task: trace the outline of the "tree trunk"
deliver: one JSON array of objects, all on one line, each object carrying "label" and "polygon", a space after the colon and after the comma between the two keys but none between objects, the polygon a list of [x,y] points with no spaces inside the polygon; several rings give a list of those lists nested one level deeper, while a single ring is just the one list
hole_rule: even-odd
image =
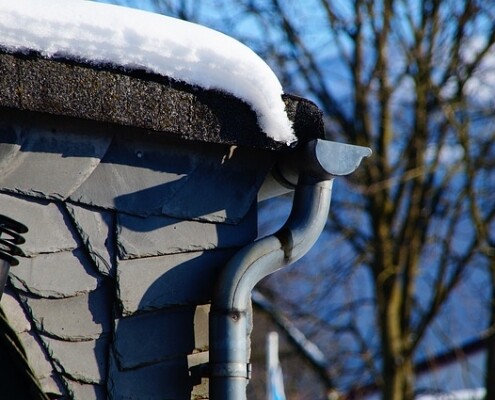
[{"label": "tree trunk", "polygon": [[414,375],[412,362],[410,356],[402,360],[398,360],[397,364],[394,360],[388,360],[392,365],[386,365],[383,375],[384,381],[383,394],[382,396],[383,400],[412,400],[414,397]]},{"label": "tree trunk", "polygon": [[407,345],[404,340],[405,335],[402,331],[400,315],[400,286],[398,282],[394,282],[392,290],[382,289],[378,291],[379,311],[381,314],[382,338],[383,371],[382,376],[382,400],[408,400],[413,399],[414,387],[414,371],[412,358],[406,348]]}]

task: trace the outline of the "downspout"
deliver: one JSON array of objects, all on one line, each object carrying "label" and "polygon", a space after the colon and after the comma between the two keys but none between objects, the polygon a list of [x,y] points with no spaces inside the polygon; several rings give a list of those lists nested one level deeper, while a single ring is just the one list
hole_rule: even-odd
[{"label": "downspout", "polygon": [[358,167],[363,157],[370,156],[371,150],[367,148],[337,143],[318,139],[307,143],[301,151],[290,164],[297,167],[299,173],[291,213],[285,225],[275,234],[260,239],[244,247],[228,262],[219,279],[213,296],[210,317],[210,330],[209,393],[211,400],[246,400],[246,387],[250,377],[249,354],[250,299],[252,290],[261,279],[279,269],[296,261],[309,251],[320,235],[328,218],[333,180],[335,176],[350,174]]}]

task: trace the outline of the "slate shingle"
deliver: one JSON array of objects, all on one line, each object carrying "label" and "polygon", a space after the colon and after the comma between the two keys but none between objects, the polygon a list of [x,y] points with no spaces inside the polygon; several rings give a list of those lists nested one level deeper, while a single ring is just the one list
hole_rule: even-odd
[{"label": "slate shingle", "polygon": [[72,218],[75,227],[78,232],[87,251],[98,271],[105,276],[114,276],[115,272],[115,256],[114,241],[115,225],[113,213],[107,212],[101,210],[88,208],[69,203],[65,203],[68,211]]},{"label": "slate shingle", "polygon": [[111,354],[110,359],[108,385],[109,398],[112,400],[136,400],[143,399],[152,400],[175,399],[186,399],[190,398],[192,387],[192,383],[188,371],[187,358],[185,357],[174,359],[133,370],[123,371],[119,370],[117,362]]},{"label": "slate shingle", "polygon": [[208,377],[202,374],[201,370],[208,366],[209,358],[209,351],[202,351],[204,352],[199,352],[188,355],[187,360],[192,382],[193,384],[193,389],[191,393],[191,400],[208,399],[209,397],[209,381]]},{"label": "slate shingle", "polygon": [[193,219],[214,222],[222,222],[236,224],[247,214],[256,200],[258,191],[273,162],[266,153],[257,153],[254,159],[252,150],[233,146],[229,148],[218,158],[209,160],[201,165],[189,174],[180,182],[175,182],[167,188],[169,194],[161,209],[163,214],[189,220]]},{"label": "slate shingle", "polygon": [[197,330],[207,330],[207,325],[204,324],[204,318],[210,306],[199,306],[197,307],[184,307],[158,311],[119,319],[116,323],[114,339],[114,348],[116,357],[121,370],[135,369],[141,366],[148,365],[175,357],[187,355],[207,345],[207,337],[205,342],[204,333]]},{"label": "slate shingle", "polygon": [[19,197],[0,193],[0,203],[2,207],[2,213],[24,224],[29,227],[29,231],[23,235],[26,239],[26,243],[22,245],[23,252],[28,256],[44,253],[49,253],[75,250],[78,246],[74,230],[57,204],[26,197]]},{"label": "slate shingle", "polygon": [[21,343],[26,353],[28,361],[44,392],[58,396],[65,394],[65,391],[61,381],[53,368],[45,349],[42,344],[29,318],[24,309],[13,294],[13,289],[7,287],[1,299],[1,305],[4,312],[10,325],[17,334]]},{"label": "slate shingle", "polygon": [[122,133],[116,136],[101,162],[84,183],[69,196],[72,201],[122,212],[143,217],[153,215],[166,215],[171,217],[218,222],[236,223],[245,216],[256,199],[257,192],[272,162],[266,153],[262,152],[258,155],[256,165],[252,165],[249,150],[225,146],[201,145],[190,143],[181,144],[159,140],[155,137],[147,136],[137,137]]},{"label": "slate shingle", "polygon": [[0,130],[4,131],[10,129],[16,131],[15,140],[19,146],[15,152],[10,151],[8,163],[9,168],[8,173],[0,175],[0,188],[12,192],[38,197],[64,200],[90,175],[105,153],[112,137],[108,135],[90,135],[84,123],[77,126],[59,123],[50,125],[42,119],[33,116],[34,122],[31,118],[28,125],[24,120],[22,124],[0,117]]},{"label": "slate shingle", "polygon": [[154,310],[174,305],[196,305],[208,303],[211,297],[213,285],[216,279],[219,270],[234,253],[234,250],[212,250],[204,252],[194,252],[140,259],[119,261],[117,267],[117,287],[118,299],[122,306],[123,315],[130,315],[138,311]]},{"label": "slate shingle", "polygon": [[69,197],[74,201],[89,205],[122,211],[137,215],[161,214],[161,207],[165,200],[163,188],[168,184],[177,180],[194,169],[196,160],[181,147],[172,145],[166,146],[161,146],[150,136],[138,138],[122,131],[113,141],[101,163],[87,180]]},{"label": "slate shingle", "polygon": [[31,323],[26,314],[24,309],[15,297],[12,291],[9,287],[6,287],[0,302],[0,306],[1,306],[9,322],[9,324],[14,331],[19,334],[19,333],[26,332],[31,330]]},{"label": "slate shingle", "polygon": [[87,256],[83,252],[81,248],[73,251],[64,251],[55,253],[41,254],[31,258],[22,258],[18,266],[11,268],[10,275],[12,284],[17,288],[24,291],[44,297],[62,298],[67,297],[71,297],[83,293],[87,293],[95,289],[98,285],[98,277]]},{"label": "slate shingle", "polygon": [[194,322],[194,335],[195,351],[203,351],[208,349],[209,343],[209,319],[210,305],[209,304],[205,305],[196,307]]},{"label": "slate shingle", "polygon": [[18,335],[25,349],[30,364],[36,377],[37,377],[43,390],[47,393],[58,395],[65,394],[65,390],[49,359],[45,349],[40,342],[36,334],[32,332],[25,332]]},{"label": "slate shingle", "polygon": [[109,338],[104,336],[94,340],[76,342],[72,342],[55,339],[42,335],[42,339],[56,367],[62,375],[67,376],[72,380],[93,384],[105,384],[107,375],[107,365],[109,346]]},{"label": "slate shingle", "polygon": [[64,379],[73,400],[86,400],[90,399],[97,400],[105,400],[108,398],[106,388],[104,385],[92,384],[84,383],[72,380],[67,377]]},{"label": "slate shingle", "polygon": [[143,218],[122,214],[118,215],[117,247],[120,259],[130,259],[161,255],[172,254],[221,248],[239,247],[256,239],[257,233],[256,207],[252,207],[252,211],[236,225],[224,224],[216,224],[203,222],[183,220],[169,217],[155,216]]},{"label": "slate shingle", "polygon": [[77,341],[93,339],[111,331],[111,312],[112,298],[105,286],[103,286],[92,292],[81,294],[73,297],[61,299],[46,299],[33,297],[21,294],[22,301],[26,304],[34,324],[39,331],[56,338],[73,341]]}]

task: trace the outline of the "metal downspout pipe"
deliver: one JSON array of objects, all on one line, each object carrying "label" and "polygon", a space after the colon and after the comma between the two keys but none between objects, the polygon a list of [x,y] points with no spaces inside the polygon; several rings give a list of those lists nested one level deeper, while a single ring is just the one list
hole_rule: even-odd
[{"label": "metal downspout pipe", "polygon": [[301,154],[298,155],[299,176],[291,212],[286,224],[276,233],[256,241],[243,248],[228,262],[219,279],[213,296],[210,317],[210,331],[209,394],[211,400],[246,400],[246,387],[250,376],[249,355],[250,299],[253,288],[261,279],[279,269],[296,261],[309,251],[320,235],[328,218],[333,180],[335,176],[349,174],[357,168],[363,158],[371,154],[371,149],[316,139],[306,144]]}]

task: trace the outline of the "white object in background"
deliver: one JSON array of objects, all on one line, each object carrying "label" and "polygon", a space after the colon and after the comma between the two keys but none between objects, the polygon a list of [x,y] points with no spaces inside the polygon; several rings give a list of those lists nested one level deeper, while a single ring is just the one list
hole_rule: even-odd
[{"label": "white object in background", "polygon": [[270,332],[267,337],[267,387],[266,385],[267,393],[267,400],[284,400],[286,399],[284,390],[283,377],[282,371],[279,359],[279,337],[277,332]]}]

